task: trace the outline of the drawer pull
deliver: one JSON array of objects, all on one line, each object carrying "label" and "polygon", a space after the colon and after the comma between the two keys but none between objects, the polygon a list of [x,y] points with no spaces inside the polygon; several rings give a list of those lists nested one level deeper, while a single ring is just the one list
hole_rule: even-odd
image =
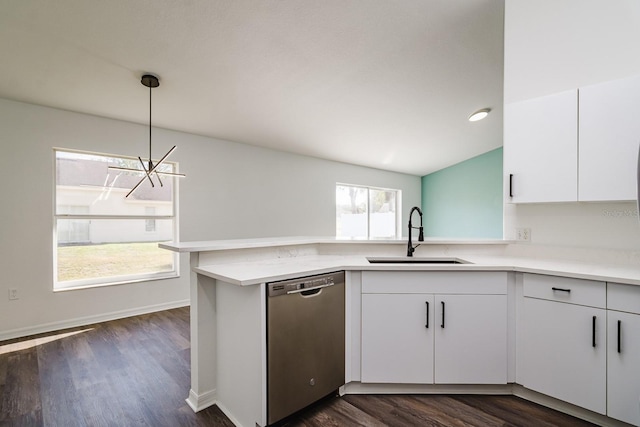
[{"label": "drawer pull", "polygon": [[425,328],[429,329],[429,303],[430,302],[426,301],[426,319]]},{"label": "drawer pull", "polygon": [[553,291],[562,292],[570,293],[571,291],[571,289],[562,288],[552,287],[552,289]]},{"label": "drawer pull", "polygon": [[617,352],[620,353],[621,353],[621,320],[618,320],[617,323]]},{"label": "drawer pull", "polygon": [[443,301],[441,301],[442,311],[442,317],[441,328],[444,328],[445,326],[445,302]]},{"label": "drawer pull", "polygon": [[592,347],[596,348],[596,316],[593,316],[592,319]]}]

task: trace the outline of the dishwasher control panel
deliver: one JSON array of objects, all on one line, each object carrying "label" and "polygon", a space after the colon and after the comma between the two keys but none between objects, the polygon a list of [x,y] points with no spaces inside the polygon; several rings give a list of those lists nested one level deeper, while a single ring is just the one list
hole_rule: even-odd
[{"label": "dishwasher control panel", "polygon": [[299,291],[327,287],[340,283],[344,283],[344,272],[337,272],[313,276],[301,278],[292,279],[284,281],[274,282],[267,284],[267,295],[270,297],[285,295],[294,291]]}]

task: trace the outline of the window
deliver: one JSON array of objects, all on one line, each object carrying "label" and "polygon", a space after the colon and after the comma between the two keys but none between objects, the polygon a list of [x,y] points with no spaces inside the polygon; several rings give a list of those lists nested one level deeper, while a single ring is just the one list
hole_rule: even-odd
[{"label": "window", "polygon": [[[145,175],[108,169],[109,166],[140,167],[138,159],[73,151],[55,150],[54,273],[54,290],[173,277],[177,276],[177,257],[173,252],[158,248],[158,243],[175,240],[177,223],[175,202],[177,189],[173,179],[163,177],[161,187],[156,180],[154,188],[147,180],[126,199],[125,195]],[[164,172],[175,172],[177,164],[166,161],[161,167]]]},{"label": "window", "polygon": [[[152,218],[150,219],[146,219],[145,222],[145,231],[148,232],[155,232],[156,230],[156,219]],[[156,212],[156,208],[154,207],[146,207],[145,210],[145,214],[148,216],[155,216]]]},{"label": "window", "polygon": [[399,211],[401,191],[397,190],[341,184],[336,184],[336,237],[363,238],[400,238],[398,220],[401,216]]}]

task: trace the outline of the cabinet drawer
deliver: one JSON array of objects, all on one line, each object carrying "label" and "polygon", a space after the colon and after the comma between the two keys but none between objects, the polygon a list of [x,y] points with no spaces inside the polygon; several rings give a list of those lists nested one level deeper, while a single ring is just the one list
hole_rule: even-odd
[{"label": "cabinet drawer", "polygon": [[525,297],[531,297],[549,300],[602,308],[606,308],[606,283],[597,281],[532,274],[524,274],[523,280]]},{"label": "cabinet drawer", "polygon": [[613,283],[607,283],[607,309],[614,310],[638,314],[640,314],[640,286],[629,285]]},{"label": "cabinet drawer", "polygon": [[431,272],[401,271],[362,271],[362,293],[422,293],[445,294],[507,294],[507,272],[463,272],[453,271],[443,272],[439,271]]}]

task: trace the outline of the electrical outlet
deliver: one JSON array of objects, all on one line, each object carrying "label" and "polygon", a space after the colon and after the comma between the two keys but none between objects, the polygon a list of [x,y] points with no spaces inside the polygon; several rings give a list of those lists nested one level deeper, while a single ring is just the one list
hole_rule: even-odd
[{"label": "electrical outlet", "polygon": [[15,300],[19,299],[18,294],[18,290],[16,289],[9,289],[9,300]]},{"label": "electrical outlet", "polygon": [[530,242],[531,240],[531,229],[529,228],[517,228],[516,231],[516,240],[519,241],[525,241]]}]

